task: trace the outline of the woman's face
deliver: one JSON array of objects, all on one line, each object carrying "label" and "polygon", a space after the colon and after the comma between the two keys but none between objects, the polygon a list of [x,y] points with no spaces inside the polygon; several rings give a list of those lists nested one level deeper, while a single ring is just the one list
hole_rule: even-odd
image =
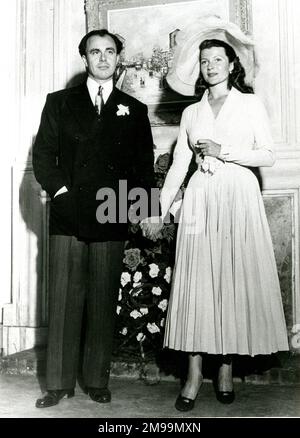
[{"label": "woman's face", "polygon": [[228,82],[229,73],[233,70],[233,63],[230,63],[225,51],[224,47],[210,47],[212,48],[202,49],[200,56],[200,69],[204,79],[210,86],[214,86],[225,81]]}]

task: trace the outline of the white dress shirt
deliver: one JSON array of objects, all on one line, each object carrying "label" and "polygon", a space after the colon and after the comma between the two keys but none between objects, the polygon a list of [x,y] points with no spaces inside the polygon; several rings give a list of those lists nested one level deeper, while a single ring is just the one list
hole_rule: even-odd
[{"label": "white dress shirt", "polygon": [[99,86],[101,85],[103,88],[102,92],[102,96],[104,101],[104,103],[106,103],[113,89],[113,81],[112,79],[108,81],[101,84],[100,84],[93,79],[94,78],[88,77],[87,82],[87,86],[90,96],[94,106],[96,99],[96,95],[98,94]]}]

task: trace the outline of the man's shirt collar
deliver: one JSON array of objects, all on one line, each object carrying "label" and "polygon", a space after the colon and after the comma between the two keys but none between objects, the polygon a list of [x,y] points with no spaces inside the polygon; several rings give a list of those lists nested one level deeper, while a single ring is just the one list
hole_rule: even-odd
[{"label": "man's shirt collar", "polygon": [[[90,77],[88,77],[87,80],[87,86],[90,96],[91,99],[94,105],[95,99],[99,89],[100,84]],[[102,95],[103,97],[104,103],[106,103],[113,89],[113,81],[112,79],[105,82],[100,85],[103,87]]]}]

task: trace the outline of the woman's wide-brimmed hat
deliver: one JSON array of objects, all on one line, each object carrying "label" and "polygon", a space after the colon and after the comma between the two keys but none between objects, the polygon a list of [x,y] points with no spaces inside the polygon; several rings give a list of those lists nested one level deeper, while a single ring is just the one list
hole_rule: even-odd
[{"label": "woman's wide-brimmed hat", "polygon": [[219,17],[212,16],[200,18],[187,26],[185,29],[178,31],[176,38],[176,43],[172,65],[167,76],[167,82],[172,89],[181,94],[187,96],[195,96],[195,84],[199,76],[200,71],[199,56],[199,46],[201,42],[207,39],[218,39],[226,42],[234,49],[242,64],[246,73],[245,81],[248,85],[252,84],[257,68],[258,67],[254,49],[254,42],[247,36],[246,36],[236,24],[221,20]]}]

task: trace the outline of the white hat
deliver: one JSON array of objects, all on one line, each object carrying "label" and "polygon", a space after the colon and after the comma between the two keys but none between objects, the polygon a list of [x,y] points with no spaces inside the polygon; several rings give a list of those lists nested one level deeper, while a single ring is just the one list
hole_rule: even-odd
[{"label": "white hat", "polygon": [[249,37],[245,35],[237,25],[233,23],[224,21],[215,15],[198,19],[176,34],[176,44],[172,66],[169,71],[167,77],[167,81],[170,87],[177,92],[186,96],[195,96],[195,84],[199,76],[200,71],[199,56],[199,46],[201,42],[207,39],[218,39],[226,42],[234,49],[246,73],[245,83],[252,84],[257,66],[257,62],[255,58],[254,43]]}]

